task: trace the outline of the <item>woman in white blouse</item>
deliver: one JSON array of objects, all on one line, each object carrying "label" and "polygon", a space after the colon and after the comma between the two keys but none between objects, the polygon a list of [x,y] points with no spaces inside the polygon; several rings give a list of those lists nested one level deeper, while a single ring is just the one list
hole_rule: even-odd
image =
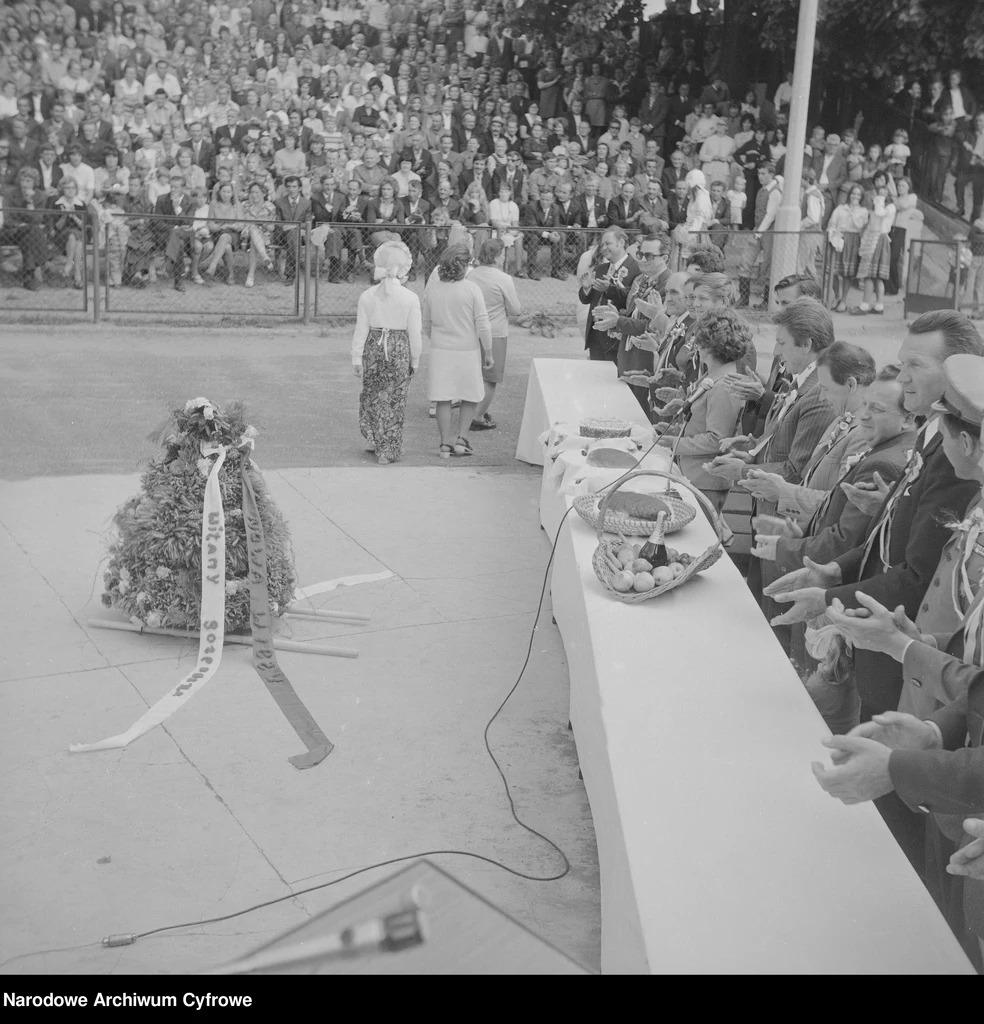
[{"label": "woman in white blouse", "polygon": [[379,282],[361,294],[358,306],[357,321],[352,342],[352,360],[355,375],[363,380],[359,415],[360,431],[380,465],[389,465],[403,456],[403,429],[409,382],[419,364],[422,349],[420,301],[417,294],[404,286],[412,265],[410,249],[402,242],[386,241],[374,252],[375,277]]}]

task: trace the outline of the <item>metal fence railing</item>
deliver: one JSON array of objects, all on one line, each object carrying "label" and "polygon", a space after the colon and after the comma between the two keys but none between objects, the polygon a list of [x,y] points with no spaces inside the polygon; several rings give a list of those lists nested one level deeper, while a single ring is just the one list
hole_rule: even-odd
[{"label": "metal fence railing", "polygon": [[[386,237],[397,237],[409,246],[415,260],[409,286],[420,294],[447,244],[468,238],[476,254],[485,240],[496,235],[507,244],[505,269],[514,275],[524,318],[547,327],[576,321],[578,272],[587,266],[590,251],[605,230],[525,225],[500,231],[488,224],[419,225],[352,222],[207,221],[94,206],[79,221],[80,243],[71,243],[58,211],[22,211],[35,217],[20,225],[20,211],[7,209],[0,237],[0,286],[7,310],[74,311],[100,316],[212,317],[355,320],[359,295],[372,280],[372,252]],[[828,290],[829,251],[822,232],[768,233],[759,241],[748,231],[718,229],[671,239],[663,254],[671,270],[684,268],[693,249],[711,242],[723,249],[726,273],[734,278],[749,277],[766,291],[770,257],[791,260],[789,272],[811,272]],[[24,290],[24,267],[42,266],[42,291]],[[74,252],[81,287],[63,273],[69,248]],[[631,231],[630,248],[639,241],[640,231]]]},{"label": "metal fence railing", "polygon": [[904,317],[940,309],[959,309],[963,299],[966,280],[966,267],[961,264],[961,243],[931,240],[912,240],[910,245],[904,304]]},{"label": "metal fence railing", "polygon": [[293,318],[304,315],[309,287],[310,223],[264,220],[237,220],[195,221],[191,218],[103,211],[99,216],[98,247],[101,259],[102,307],[108,314],[138,314]]},{"label": "metal fence railing", "polygon": [[4,313],[27,312],[87,312],[89,308],[93,255],[91,222],[88,210],[36,209],[4,208],[0,220],[0,284]]}]

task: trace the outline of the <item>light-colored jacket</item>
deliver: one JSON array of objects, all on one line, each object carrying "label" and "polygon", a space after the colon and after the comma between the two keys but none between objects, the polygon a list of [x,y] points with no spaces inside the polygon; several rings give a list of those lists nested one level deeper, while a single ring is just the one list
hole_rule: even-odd
[{"label": "light-colored jacket", "polygon": [[508,316],[519,316],[521,307],[513,278],[495,266],[483,265],[472,270],[466,278],[478,285],[484,297],[489,318],[492,337],[507,337],[509,327]]}]

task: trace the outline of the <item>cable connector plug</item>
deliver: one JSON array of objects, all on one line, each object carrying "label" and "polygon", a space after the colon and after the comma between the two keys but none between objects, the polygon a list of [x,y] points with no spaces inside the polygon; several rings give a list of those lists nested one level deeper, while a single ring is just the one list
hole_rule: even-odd
[{"label": "cable connector plug", "polygon": [[102,941],[102,945],[107,948],[117,947],[129,945],[135,942],[137,937],[136,933],[120,933],[103,937]]}]

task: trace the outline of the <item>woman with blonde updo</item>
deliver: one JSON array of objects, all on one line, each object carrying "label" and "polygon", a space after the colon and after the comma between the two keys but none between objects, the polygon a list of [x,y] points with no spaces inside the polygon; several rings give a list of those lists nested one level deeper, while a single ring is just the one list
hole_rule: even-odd
[{"label": "woman with blonde updo", "polygon": [[362,378],[359,419],[361,433],[380,465],[389,465],[403,456],[403,428],[409,383],[419,363],[422,348],[420,302],[416,294],[404,286],[412,265],[412,256],[407,246],[401,241],[386,241],[376,249],[373,257],[375,278],[379,282],[362,293],[358,306],[357,322],[352,340],[352,359],[355,376]]}]

